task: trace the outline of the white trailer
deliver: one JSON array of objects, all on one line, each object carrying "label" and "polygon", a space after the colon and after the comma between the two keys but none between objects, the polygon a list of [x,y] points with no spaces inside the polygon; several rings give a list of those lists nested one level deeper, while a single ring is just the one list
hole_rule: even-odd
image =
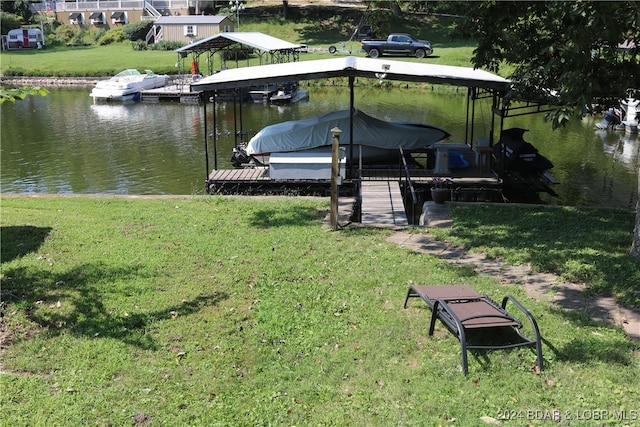
[{"label": "white trailer", "polygon": [[9,50],[18,49],[43,49],[45,44],[42,29],[36,28],[24,27],[22,28],[14,29],[9,31],[6,37],[6,43],[4,47]]}]

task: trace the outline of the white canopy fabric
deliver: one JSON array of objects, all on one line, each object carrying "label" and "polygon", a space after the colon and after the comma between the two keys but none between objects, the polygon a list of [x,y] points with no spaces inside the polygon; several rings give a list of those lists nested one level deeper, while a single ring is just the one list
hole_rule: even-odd
[{"label": "white canopy fabric", "polygon": [[237,43],[251,47],[262,51],[269,52],[277,51],[292,50],[300,47],[300,45],[294,44],[284,40],[279,39],[263,33],[257,32],[223,32],[213,36],[200,40],[175,50],[176,53],[196,51],[205,51],[213,49],[219,49]]},{"label": "white canopy fabric", "polygon": [[[265,154],[277,152],[287,152],[305,150],[332,144],[332,135],[331,130],[336,127],[342,130],[341,143],[347,145],[352,142],[349,135],[350,121],[350,110],[341,110],[300,120],[284,122],[268,126],[259,131],[249,142],[246,150],[248,154]],[[449,133],[439,128],[425,124],[397,123],[386,122],[367,115],[361,111],[355,110],[353,114],[353,144],[361,145],[383,149],[396,151],[400,148],[406,151],[412,151],[424,149],[449,136]]]},{"label": "white canopy fabric", "polygon": [[192,85],[192,89],[196,91],[204,90],[209,91],[244,87],[271,82],[306,80],[347,76],[441,84],[489,89],[506,92],[510,84],[509,80],[483,70],[462,67],[382,59],[377,59],[349,56],[320,60],[301,61],[292,63],[273,64],[239,68],[225,70],[207,77]]}]

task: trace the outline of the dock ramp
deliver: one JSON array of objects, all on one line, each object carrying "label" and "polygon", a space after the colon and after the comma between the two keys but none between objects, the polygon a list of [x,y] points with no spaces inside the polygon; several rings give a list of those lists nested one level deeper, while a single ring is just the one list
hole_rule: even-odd
[{"label": "dock ramp", "polygon": [[361,193],[362,197],[361,204],[361,223],[364,225],[405,227],[409,225],[398,181],[362,181]]}]

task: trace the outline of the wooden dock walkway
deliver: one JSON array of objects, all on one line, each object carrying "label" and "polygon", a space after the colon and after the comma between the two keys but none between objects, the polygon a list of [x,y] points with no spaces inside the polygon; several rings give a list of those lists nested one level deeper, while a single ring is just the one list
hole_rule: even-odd
[{"label": "wooden dock walkway", "polygon": [[188,84],[172,84],[163,87],[145,90],[141,94],[141,98],[142,102],[149,102],[153,103],[170,101],[168,102],[193,103],[200,103],[200,96],[198,92],[191,92]]},{"label": "wooden dock walkway", "polygon": [[364,225],[405,227],[409,225],[398,181],[363,181],[361,190],[362,194],[361,209],[361,223]]}]

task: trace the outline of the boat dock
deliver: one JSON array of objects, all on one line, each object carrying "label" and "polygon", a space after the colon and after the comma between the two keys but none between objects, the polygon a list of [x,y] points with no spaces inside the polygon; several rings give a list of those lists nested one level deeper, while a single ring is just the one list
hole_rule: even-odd
[{"label": "boat dock", "polygon": [[191,91],[190,84],[180,81],[178,81],[171,84],[158,88],[146,90],[141,93],[141,101],[150,103],[165,102],[196,103],[200,103],[200,93]]},{"label": "boat dock", "polygon": [[[357,201],[354,210],[357,217],[353,221],[368,225],[387,227],[404,227],[412,225],[412,210],[421,210],[424,202],[431,199],[427,195],[433,178],[423,169],[421,174],[417,173],[411,178],[418,193],[417,202],[414,207],[406,208],[403,193],[407,194],[406,181],[401,180],[396,170],[387,170],[367,171],[360,180],[344,180],[339,189],[339,198],[351,198]],[[216,170],[212,171],[207,182],[207,190],[209,194],[238,195],[311,195],[323,197],[330,196],[331,180],[314,180],[296,179],[278,180],[270,178],[270,167],[258,166],[251,168]],[[499,202],[504,201],[501,190],[502,182],[494,177],[474,177],[454,177],[456,186],[452,188],[450,197],[452,201],[473,202]],[[409,205],[413,205],[413,201],[409,200]]]}]

